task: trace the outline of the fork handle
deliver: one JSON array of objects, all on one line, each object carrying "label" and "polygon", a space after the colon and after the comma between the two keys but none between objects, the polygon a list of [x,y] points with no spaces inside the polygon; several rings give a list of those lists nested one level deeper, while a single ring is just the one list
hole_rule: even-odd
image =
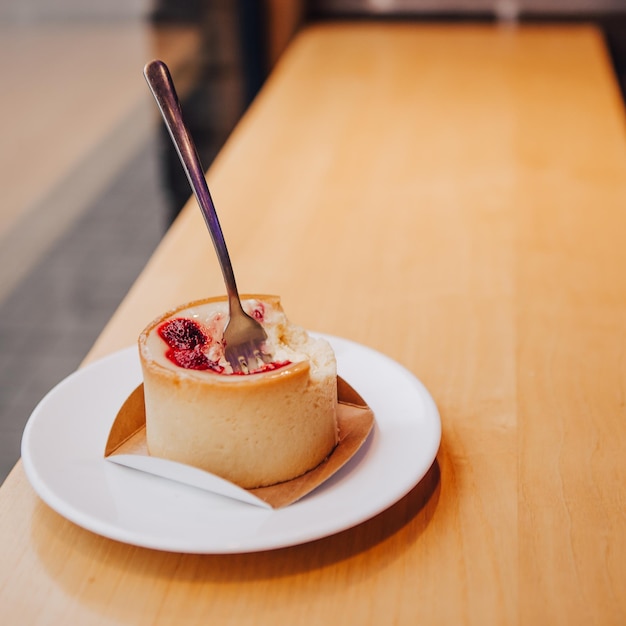
[{"label": "fork handle", "polygon": [[209,191],[199,156],[194,142],[184,122],[180,103],[169,71],[165,63],[159,60],[153,60],[144,67],[144,75],[158,106],[198,203],[211,236],[220,264],[229,299],[229,305],[242,309],[230,258],[214,204]]}]

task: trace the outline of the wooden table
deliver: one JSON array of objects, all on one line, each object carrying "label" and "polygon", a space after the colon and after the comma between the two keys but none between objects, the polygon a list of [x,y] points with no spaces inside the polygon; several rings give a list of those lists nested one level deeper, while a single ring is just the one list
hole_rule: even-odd
[{"label": "wooden table", "polygon": [[[208,174],[243,291],[279,293],[291,319],[311,329],[346,337],[384,352],[416,374],[431,392],[442,414],[443,438],[437,460],[423,481],[389,510],[351,530],[306,545],[247,555],[180,555],[138,548],[96,536],[63,519],[37,499],[19,463],[0,490],[0,611],[6,624],[457,624],[625,624],[626,616],[626,152],[623,108],[601,35],[590,26],[506,27],[373,24],[333,24],[308,28],[296,39]],[[172,304],[224,291],[220,273],[198,210],[190,204],[167,236],[88,357],[89,361],[130,344],[148,321]]]}]

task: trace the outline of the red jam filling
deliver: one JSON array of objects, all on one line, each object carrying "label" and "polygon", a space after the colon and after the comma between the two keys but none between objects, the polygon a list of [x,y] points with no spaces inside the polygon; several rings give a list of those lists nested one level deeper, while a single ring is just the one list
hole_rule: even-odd
[{"label": "red jam filling", "polygon": [[265,312],[265,308],[263,304],[259,302],[251,313],[251,317],[262,323],[264,318]]},{"label": "red jam filling", "polygon": [[161,337],[167,344],[170,348],[180,350],[192,350],[207,343],[210,339],[201,327],[193,320],[186,318],[176,318],[166,322],[159,327],[158,332]]},{"label": "red jam filling", "polygon": [[229,375],[243,375],[260,373],[279,369],[287,365],[291,364],[291,361],[287,360],[285,361],[279,361],[275,362],[265,363],[260,367],[253,370],[250,370],[247,374],[243,372],[233,372]]},{"label": "red jam filling", "polygon": [[[163,323],[158,329],[158,334],[169,347],[165,354],[166,358],[179,367],[186,369],[201,370],[210,370],[219,374],[229,374],[219,362],[209,359],[204,351],[204,347],[211,342],[211,338],[197,322],[188,318],[174,318]],[[260,367],[249,372],[249,374],[260,373],[278,369],[292,363],[288,361],[265,363]],[[264,317],[264,307],[260,303],[251,314],[255,319],[262,321]],[[243,375],[239,373],[232,375]]]},{"label": "red jam filling", "polygon": [[169,347],[165,355],[172,363],[184,369],[205,370],[211,370],[221,374],[225,369],[218,362],[212,361],[208,358],[203,350],[203,346],[210,342],[211,338],[205,332],[197,322],[188,318],[176,318],[163,323],[158,329],[158,333]]}]

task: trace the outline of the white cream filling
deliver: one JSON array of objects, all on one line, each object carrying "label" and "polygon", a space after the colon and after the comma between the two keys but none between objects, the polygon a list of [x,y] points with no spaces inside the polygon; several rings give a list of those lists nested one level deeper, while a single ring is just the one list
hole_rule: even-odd
[{"label": "white cream filling", "polygon": [[[162,366],[179,372],[183,371],[194,377],[218,376],[232,373],[232,368],[225,358],[222,340],[225,325],[228,320],[228,305],[226,301],[204,303],[178,311],[153,328],[147,337],[145,356]],[[329,371],[336,373],[335,358],[331,347],[325,340],[311,337],[303,328],[290,323],[282,309],[269,303],[256,300],[243,300],[242,304],[245,311],[254,318],[255,311],[263,311],[262,323],[268,335],[267,348],[275,363],[288,361],[293,363],[310,360],[311,375],[314,379],[321,375],[327,375]],[[202,349],[210,360],[217,363],[224,368],[224,372],[219,374],[212,370],[197,370],[181,368],[172,362],[166,355],[169,347],[157,330],[168,321],[177,318],[187,318],[195,320],[209,339]]]}]

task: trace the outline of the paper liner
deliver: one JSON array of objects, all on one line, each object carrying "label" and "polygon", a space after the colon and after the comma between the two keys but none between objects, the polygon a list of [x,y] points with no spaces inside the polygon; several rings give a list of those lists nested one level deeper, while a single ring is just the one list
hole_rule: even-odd
[{"label": "paper liner", "polygon": [[358,393],[343,378],[337,377],[338,395],[337,418],[339,432],[339,441],[330,456],[315,468],[292,480],[265,487],[245,489],[202,469],[150,455],[147,448],[145,426],[145,410],[143,384],[139,385],[128,397],[119,411],[111,428],[104,454],[107,460],[252,504],[268,508],[280,508],[293,503],[312,491],[333,475],[352,458],[367,438],[374,424],[374,414]]}]

